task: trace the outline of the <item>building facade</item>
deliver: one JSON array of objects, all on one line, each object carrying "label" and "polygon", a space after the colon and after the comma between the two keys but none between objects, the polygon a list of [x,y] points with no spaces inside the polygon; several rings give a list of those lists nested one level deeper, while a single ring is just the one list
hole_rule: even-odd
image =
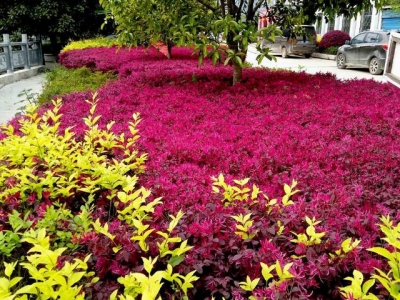
[{"label": "building facade", "polygon": [[360,14],[355,18],[350,18],[342,16],[337,16],[333,22],[326,22],[323,20],[315,24],[317,32],[317,34],[323,35],[327,32],[331,30],[340,30],[349,33],[350,36],[353,37],[359,33],[366,30],[382,29],[389,30],[400,30],[400,14],[392,11],[390,8],[385,8],[382,10],[378,10],[374,7],[369,10],[367,10]]}]

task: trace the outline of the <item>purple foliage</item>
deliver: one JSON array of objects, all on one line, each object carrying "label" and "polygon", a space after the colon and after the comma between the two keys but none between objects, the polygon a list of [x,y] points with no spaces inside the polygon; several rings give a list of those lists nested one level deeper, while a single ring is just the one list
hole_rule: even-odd
[{"label": "purple foliage", "polygon": [[340,46],[344,45],[346,40],[350,40],[351,39],[348,33],[344,32],[340,30],[333,30],[328,32],[322,37],[322,38],[319,44],[319,48],[323,49],[327,49],[327,48],[336,46]]},{"label": "purple foliage", "polygon": [[[174,49],[174,60],[168,60],[153,51],[116,49],[88,49],[64,52],[59,59],[66,68],[86,66],[98,70],[119,73],[119,80],[110,83],[99,91],[100,100],[97,110],[103,125],[114,120],[117,124],[112,128],[118,133],[125,132],[133,112],[141,112],[139,149],[149,154],[146,172],[141,177],[141,184],[152,189],[154,197],[163,196],[163,205],[156,209],[151,227],[162,228],[166,223],[166,214],[184,210],[185,217],[176,230],[180,236],[187,238],[194,247],[178,268],[185,273],[195,269],[200,279],[189,295],[191,299],[209,299],[211,295],[241,300],[246,295],[237,285],[249,275],[252,279],[260,276],[260,261],[271,264],[278,259],[282,262],[294,261],[292,269],[296,275],[293,286],[275,292],[259,283],[257,295],[282,299],[340,299],[338,287],[343,285],[343,280],[355,267],[366,274],[383,263],[364,250],[379,241],[379,230],[376,225],[383,214],[391,214],[395,221],[399,221],[398,207],[400,196],[400,127],[399,90],[388,84],[381,84],[370,80],[340,81],[330,74],[309,75],[304,73],[258,69],[244,69],[244,83],[230,86],[231,69],[227,67],[212,67],[208,61],[200,68],[188,49]],[[249,177],[251,184],[256,184],[271,197],[282,196],[282,185],[297,179],[301,192],[294,199],[296,205],[288,206],[283,212],[273,211],[267,216],[264,202],[250,208],[258,234],[252,241],[244,241],[234,234],[234,222],[230,215],[244,211],[244,205],[225,208],[211,189],[211,177],[224,173],[228,181]],[[115,285],[115,275],[122,275],[136,268],[140,250],[131,243],[125,229],[117,224],[109,230],[116,233],[125,250],[116,256],[110,250],[109,241],[102,235],[83,242],[96,258],[96,269],[101,279],[92,292],[94,299],[105,299]],[[87,114],[88,104],[83,101],[91,96],[85,93],[75,93],[64,97],[62,128],[73,126],[79,138],[85,128],[82,119]],[[324,244],[306,247],[289,242],[294,237],[291,231],[302,233],[307,226],[304,221],[305,215],[322,221],[317,228],[327,233]],[[329,254],[340,248],[341,242],[349,237],[361,239],[361,247],[342,259],[330,259]],[[286,226],[281,236],[276,234],[278,219]],[[303,259],[293,259],[291,255],[304,255]]]}]

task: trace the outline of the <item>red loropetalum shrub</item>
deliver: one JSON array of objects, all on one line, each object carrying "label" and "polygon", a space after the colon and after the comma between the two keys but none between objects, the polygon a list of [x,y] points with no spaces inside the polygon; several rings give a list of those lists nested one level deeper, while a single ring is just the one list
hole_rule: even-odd
[{"label": "red loropetalum shrub", "polygon": [[[379,244],[379,216],[389,214],[399,222],[400,176],[400,126],[399,91],[393,86],[368,80],[339,81],[329,74],[310,74],[260,69],[245,69],[243,84],[230,85],[231,68],[222,66],[213,68],[208,61],[200,68],[188,49],[175,49],[175,59],[170,60],[144,50],[87,49],[63,52],[59,62],[69,67],[90,66],[94,69],[112,71],[119,74],[120,79],[99,90],[99,101],[96,112],[101,116],[100,127],[115,120],[114,132],[127,134],[126,125],[134,112],[141,112],[139,151],[148,153],[145,173],[140,176],[140,184],[152,190],[153,197],[163,197],[163,204],[156,207],[150,226],[156,231],[167,227],[168,215],[182,210],[185,215],[174,231],[194,247],[177,267],[183,275],[195,269],[199,279],[188,293],[189,299],[246,299],[250,294],[238,286],[248,276],[252,279],[261,276],[260,262],[270,265],[278,260],[282,265],[293,263],[290,271],[295,277],[275,290],[260,281],[254,293],[262,299],[340,299],[338,287],[345,285],[343,279],[357,269],[367,274],[384,264],[365,249]],[[109,294],[118,286],[117,277],[138,270],[139,253],[132,245],[126,229],[115,219],[108,228],[123,248],[118,254],[112,253],[109,239],[101,235],[83,241],[79,251],[93,254],[93,268],[100,280],[90,292],[92,299],[108,299]],[[270,197],[283,196],[283,184],[297,180],[300,192],[293,197],[294,205],[270,209],[267,200],[260,196],[258,202],[239,201],[229,206],[223,205],[221,195],[212,192],[212,179],[222,173],[229,184],[235,179],[251,178],[247,186],[256,185]],[[91,96],[86,93],[75,93],[64,97],[61,130],[72,126],[78,139],[82,138],[85,126],[82,120],[90,106],[84,100]],[[306,216],[321,221],[316,227],[317,232],[326,232],[320,243],[306,245],[293,242],[297,234],[306,233]],[[244,240],[235,233],[236,222],[231,216],[251,213],[253,238]],[[341,243],[348,238],[361,240],[359,247],[344,255],[331,255],[341,248]],[[157,240],[155,232],[148,239],[151,254]],[[173,295],[163,295],[163,299],[173,299]]]},{"label": "red loropetalum shrub", "polygon": [[334,30],[327,32],[322,38],[319,44],[319,48],[322,49],[326,49],[330,47],[336,47],[344,45],[345,41],[351,39],[348,33],[338,30]]}]

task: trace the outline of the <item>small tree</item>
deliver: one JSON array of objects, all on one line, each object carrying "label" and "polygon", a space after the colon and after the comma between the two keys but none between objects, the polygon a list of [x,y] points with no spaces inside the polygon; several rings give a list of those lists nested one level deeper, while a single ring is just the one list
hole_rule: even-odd
[{"label": "small tree", "polygon": [[[266,39],[273,41],[276,34],[281,33],[276,27],[280,25],[290,28],[307,20],[315,21],[315,11],[321,10],[326,18],[331,18],[336,12],[354,15],[367,6],[371,5],[369,0],[335,0],[329,1],[293,0],[289,1],[289,6],[285,0],[277,0],[273,7],[268,7],[268,0],[151,0],[147,1],[129,0],[99,0],[102,6],[116,22],[120,40],[131,45],[136,45],[143,40],[153,41],[158,40],[165,42],[170,50],[173,45],[193,44],[199,55],[200,65],[205,57],[210,57],[214,65],[223,58],[225,64],[231,64],[233,68],[233,84],[241,81],[243,64],[245,60],[249,43],[256,43],[256,47],[259,53],[257,60],[260,64],[263,58],[274,59],[269,53],[269,49],[261,47],[261,40]],[[270,18],[274,19],[276,24],[257,30],[258,12],[264,8],[268,13]],[[375,0],[375,5],[381,5],[381,0]]]}]

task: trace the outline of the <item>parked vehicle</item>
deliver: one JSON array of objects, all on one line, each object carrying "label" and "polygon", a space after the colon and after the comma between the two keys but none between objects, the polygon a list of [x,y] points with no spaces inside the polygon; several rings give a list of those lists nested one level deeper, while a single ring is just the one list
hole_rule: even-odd
[{"label": "parked vehicle", "polygon": [[346,41],[345,44],[338,49],[336,60],[338,69],[343,69],[347,67],[353,67],[368,68],[370,73],[374,75],[378,75],[382,74],[384,69],[390,34],[390,31],[380,30],[373,30],[362,32],[349,41]]},{"label": "parked vehicle", "polygon": [[290,55],[303,55],[307,58],[311,57],[317,46],[316,42],[317,38],[315,27],[311,25],[301,25],[302,29],[297,34],[293,31],[289,30],[282,30],[283,33],[282,36],[276,36],[274,44],[268,41],[263,41],[262,48],[270,48],[270,54],[280,54],[284,59]]}]

